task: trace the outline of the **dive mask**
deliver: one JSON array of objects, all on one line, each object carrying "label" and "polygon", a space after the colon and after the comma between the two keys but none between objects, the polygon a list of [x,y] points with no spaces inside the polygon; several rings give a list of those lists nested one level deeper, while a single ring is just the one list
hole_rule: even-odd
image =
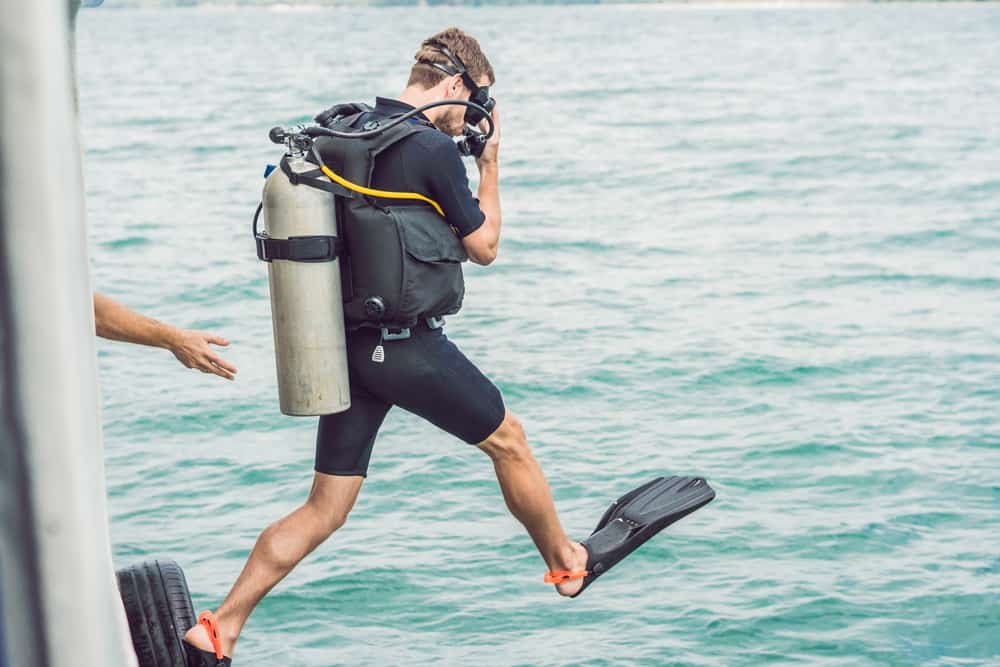
[{"label": "dive mask", "polygon": [[[473,91],[469,101],[483,108],[487,113],[491,113],[495,106],[496,102],[489,94],[489,86],[483,87],[476,86],[467,73],[463,73],[463,79],[468,87]],[[467,107],[464,118],[466,123],[473,126],[477,126],[486,117],[482,112],[471,107]]]}]

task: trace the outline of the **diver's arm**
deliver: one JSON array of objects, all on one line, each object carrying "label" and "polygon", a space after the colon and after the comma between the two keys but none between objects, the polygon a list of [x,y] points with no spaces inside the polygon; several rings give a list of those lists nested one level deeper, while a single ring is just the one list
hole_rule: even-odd
[{"label": "diver's arm", "polygon": [[479,205],[485,217],[483,224],[477,229],[462,239],[467,253],[472,261],[481,265],[488,265],[494,261],[498,252],[501,224],[501,217],[498,182],[498,166],[496,161],[487,162],[479,161],[480,181],[478,192]]},{"label": "diver's arm", "polygon": [[96,329],[96,335],[107,339],[164,348],[170,350],[180,362],[189,368],[193,367],[207,373],[212,373],[231,380],[237,371],[235,367],[220,357],[209,347],[209,343],[228,347],[228,341],[218,336],[196,331],[182,330],[132,311],[122,304],[102,294],[94,292],[93,299]]},{"label": "diver's arm", "polygon": [[480,176],[478,192],[479,206],[485,217],[483,224],[477,229],[462,239],[467,253],[472,261],[485,266],[493,262],[497,256],[502,222],[498,182],[499,178],[498,155],[500,136],[500,128],[498,106],[491,113],[494,123],[494,134],[487,143],[481,156],[477,160]]}]

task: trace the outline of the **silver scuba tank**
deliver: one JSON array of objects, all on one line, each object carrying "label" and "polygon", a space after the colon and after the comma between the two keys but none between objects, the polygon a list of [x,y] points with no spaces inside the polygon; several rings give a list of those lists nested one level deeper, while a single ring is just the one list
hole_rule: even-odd
[{"label": "silver scuba tank", "polygon": [[[262,202],[266,232],[258,235],[258,255],[268,263],[268,269],[280,409],[285,415],[310,416],[338,413],[351,408],[339,258],[298,260],[280,258],[294,254],[281,249],[302,242],[336,242],[337,228],[335,201],[331,193],[303,184],[294,185],[283,170],[275,168],[268,176],[263,189]],[[302,151],[290,144],[286,157],[287,167],[296,174],[315,170],[316,166],[305,161]],[[262,252],[262,239],[267,246]]]}]

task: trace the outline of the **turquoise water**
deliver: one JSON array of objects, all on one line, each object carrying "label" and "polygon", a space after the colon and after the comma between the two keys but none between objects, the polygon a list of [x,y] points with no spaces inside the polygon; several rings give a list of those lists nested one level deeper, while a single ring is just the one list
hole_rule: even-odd
[{"label": "turquoise water", "polygon": [[312,476],[314,422],[278,413],[265,269],[255,258],[248,227],[266,164],[278,156],[265,134],[273,124],[302,121],[334,102],[397,94],[418,40],[453,22],[480,36],[496,67],[503,122],[502,180],[505,226],[500,258],[491,268],[469,267],[466,307],[447,332],[499,384],[511,409],[522,418],[570,534],[584,536],[612,498],[656,474],[704,474],[719,491],[718,501],[667,531],[573,602],[560,599],[540,581],[544,568],[523,531],[506,512],[486,456],[400,411],[391,413],[376,448],[368,481],[349,523],[276,588],[250,620],[236,655],[242,665],[964,665],[1000,663],[1000,83],[1000,6],[891,6],[810,8],[630,7],[93,10],[79,17],[79,68],[95,286],[161,320],[228,335],[240,374],[235,384],[186,370],[165,352],[102,342],[100,349],[112,537],[118,566],[161,554],[177,559],[187,572],[198,609],[219,604],[261,529],[305,499]]}]

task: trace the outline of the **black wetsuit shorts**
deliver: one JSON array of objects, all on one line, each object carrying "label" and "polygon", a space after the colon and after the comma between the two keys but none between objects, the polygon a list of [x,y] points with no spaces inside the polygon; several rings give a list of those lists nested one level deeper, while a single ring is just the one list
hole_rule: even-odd
[{"label": "black wetsuit shorts", "polygon": [[315,466],[317,472],[334,475],[366,475],[375,437],[389,409],[396,405],[427,420],[447,432],[471,444],[481,443],[498,428],[505,416],[505,407],[499,390],[446,336],[442,328],[432,329],[422,322],[411,329],[409,339],[383,341],[384,359],[381,363],[372,360],[381,336],[379,329],[365,328],[348,333],[347,340],[351,402],[351,408],[345,412],[320,417],[317,436]]}]

